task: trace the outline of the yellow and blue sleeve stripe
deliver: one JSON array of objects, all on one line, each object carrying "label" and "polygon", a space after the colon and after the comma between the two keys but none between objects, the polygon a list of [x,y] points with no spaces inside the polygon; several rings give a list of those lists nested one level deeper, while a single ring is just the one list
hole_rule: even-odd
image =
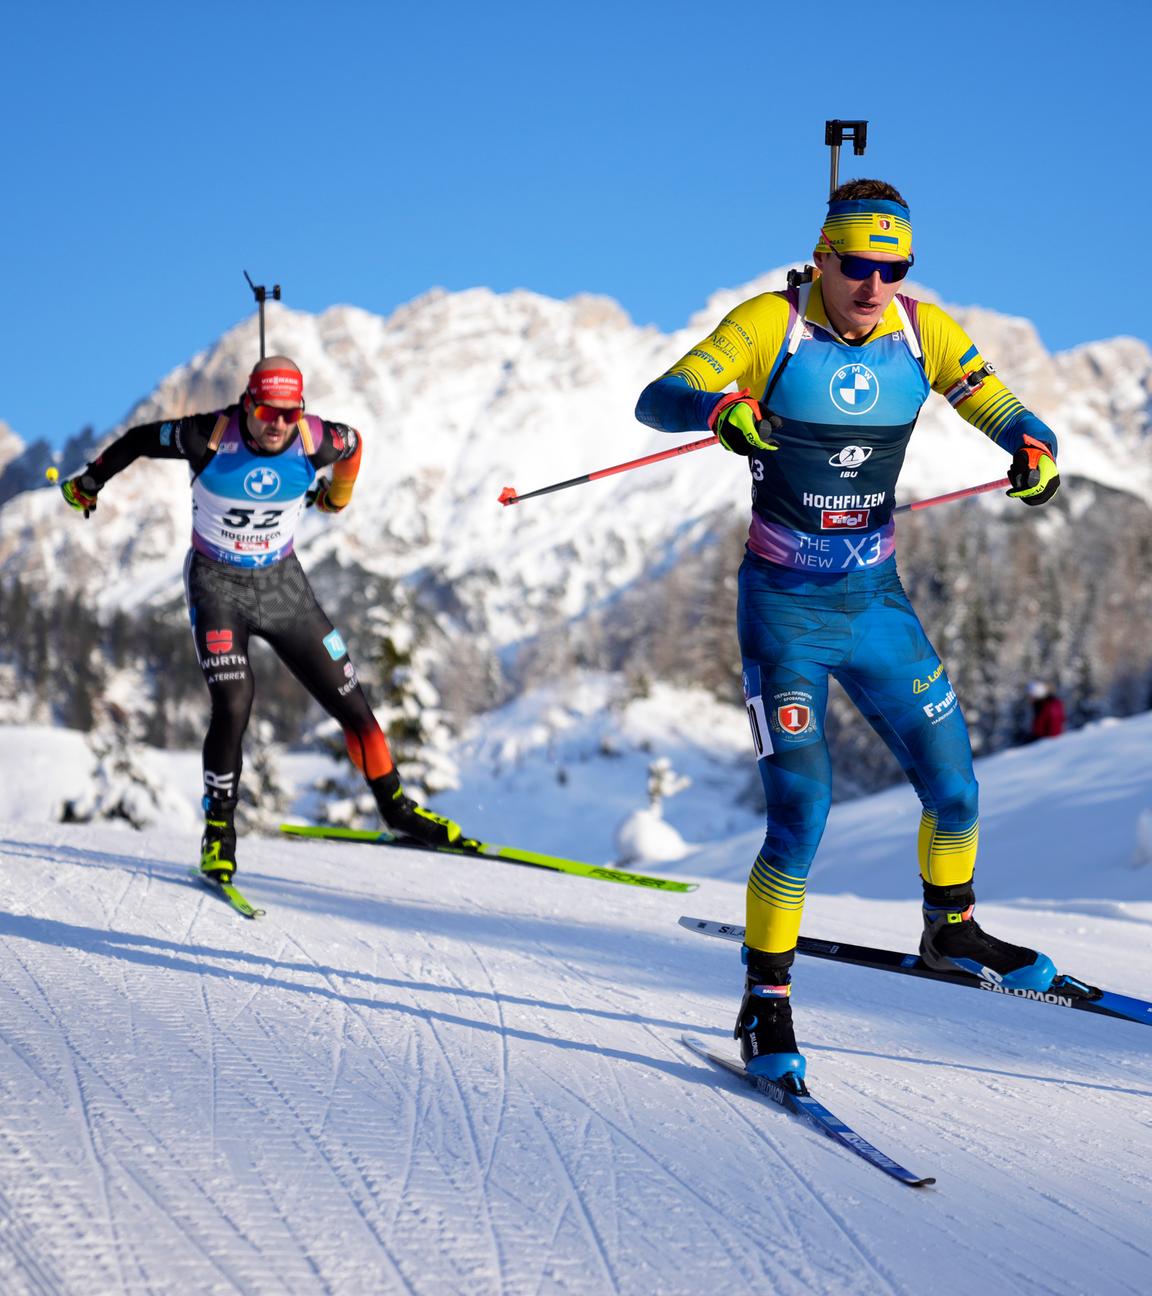
[{"label": "yellow and blue sleeve stripe", "polygon": [[1026,435],[1047,444],[1054,458],[1057,450],[1057,436],[1046,424],[1024,406],[987,364],[976,346],[961,327],[941,307],[921,301],[918,305],[918,325],[926,373],[933,389],[946,397],[963,418],[1010,454],[1022,447]]}]

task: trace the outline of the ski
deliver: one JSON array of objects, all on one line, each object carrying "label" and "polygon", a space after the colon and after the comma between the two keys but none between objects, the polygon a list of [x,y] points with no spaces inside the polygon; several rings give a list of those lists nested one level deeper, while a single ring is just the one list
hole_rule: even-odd
[{"label": "ski", "polygon": [[[982,977],[958,971],[936,970],[926,965],[918,955],[816,939],[800,936],[796,952],[812,957],[937,981],[958,986],[977,989],[1018,999],[1040,1002],[1152,1026],[1152,1002],[1106,991],[1067,975],[1059,975],[1047,990],[1012,990],[1001,985],[992,974]],[[743,943],[745,927],[689,917],[680,917],[679,924],[691,931]]]},{"label": "ski", "polygon": [[197,868],[191,868],[188,875],[213,893],[221,897],[238,913],[244,917],[254,919],[265,915],[265,909],[254,907],[232,883],[219,882],[205,875]]},{"label": "ski", "polygon": [[543,869],[592,879],[672,892],[692,892],[698,884],[603,867],[551,855],[481,842],[475,839],[463,838],[454,846],[432,846],[380,830],[361,830],[333,827],[287,824],[280,824],[280,830],[287,834],[307,838],[356,842],[465,857],[481,857],[518,865]]},{"label": "ski", "polygon": [[760,1093],[786,1110],[806,1121],[818,1131],[900,1182],[917,1188],[936,1183],[935,1178],[916,1175],[877,1149],[838,1118],[811,1095],[802,1079],[794,1078],[786,1083],[773,1081],[765,1077],[750,1075],[742,1064],[710,1049],[704,1042],[685,1033],[681,1041],[696,1054],[716,1066],[748,1082]]}]

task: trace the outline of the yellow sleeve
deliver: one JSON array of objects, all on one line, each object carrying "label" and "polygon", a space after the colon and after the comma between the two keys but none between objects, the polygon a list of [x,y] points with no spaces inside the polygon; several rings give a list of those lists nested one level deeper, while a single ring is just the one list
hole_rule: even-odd
[{"label": "yellow sleeve", "polygon": [[694,390],[720,392],[734,382],[738,389],[748,388],[755,396],[762,393],[786,336],[790,312],[787,301],[782,293],[764,293],[742,303],[727,314],[712,333],[673,365],[664,376],[679,376]]},{"label": "yellow sleeve", "polygon": [[919,333],[926,373],[933,390],[945,397],[965,420],[992,440],[1010,450],[1016,447],[1001,441],[1002,436],[1027,413],[1024,406],[996,374],[960,325],[940,307],[927,302],[918,302]]}]

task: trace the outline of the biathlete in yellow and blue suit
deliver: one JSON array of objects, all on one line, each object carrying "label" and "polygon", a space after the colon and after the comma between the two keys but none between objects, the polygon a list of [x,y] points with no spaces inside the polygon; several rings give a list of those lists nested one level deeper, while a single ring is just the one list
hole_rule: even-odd
[{"label": "biathlete in yellow and blue suit", "polygon": [[978,794],[967,728],[954,690],[902,587],[895,563],[894,490],[916,419],[931,390],[943,394],[962,417],[1011,455],[1009,494],[1030,504],[1045,503],[1057,491],[1056,437],[1001,381],[960,326],[940,307],[897,293],[913,261],[909,207],[892,185],[859,179],[834,191],[815,254],[818,273],[812,282],[748,299],[640,395],[637,418],[668,433],[711,428],[726,449],[747,457],[752,477],[752,519],[739,580],[738,625],[747,706],[767,803],[767,833],[747,882],[746,987],[735,1030],[749,1071],[774,1078],[805,1073],[792,1026],[790,981],[808,874],[830,807],[831,766],[824,730],[829,677],[835,677],[900,763],[923,803],[918,854],[924,893],[922,956],[933,967],[979,972],[1011,988],[1047,989],[1056,972],[1046,955],[992,938],[973,920]]}]

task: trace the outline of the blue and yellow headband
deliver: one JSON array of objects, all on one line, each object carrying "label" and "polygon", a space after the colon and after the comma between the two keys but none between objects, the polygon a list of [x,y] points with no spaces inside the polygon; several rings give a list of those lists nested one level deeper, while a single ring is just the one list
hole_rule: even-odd
[{"label": "blue and yellow headband", "polygon": [[827,216],[815,252],[827,252],[830,247],[839,253],[889,253],[908,260],[912,258],[912,234],[909,209],[898,202],[880,199],[857,199],[829,203]]}]

